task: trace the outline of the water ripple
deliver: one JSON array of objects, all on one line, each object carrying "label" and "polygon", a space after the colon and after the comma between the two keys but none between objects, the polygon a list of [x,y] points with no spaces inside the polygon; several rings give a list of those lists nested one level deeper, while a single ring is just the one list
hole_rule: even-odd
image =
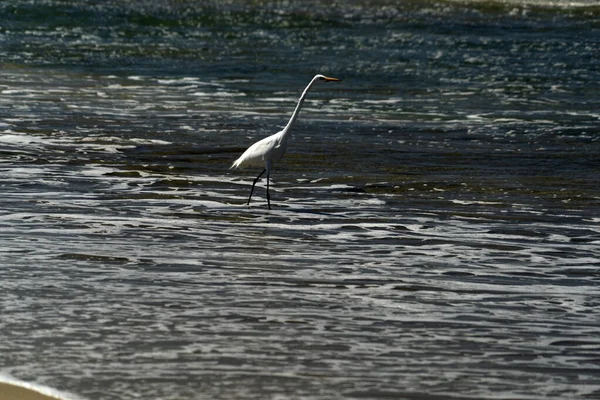
[{"label": "water ripple", "polygon": [[[77,393],[89,399],[374,398],[440,399],[445,398],[596,398],[600,392],[597,333],[600,239],[597,119],[597,10],[593,5],[558,2],[361,2],[326,4],[295,2],[257,7],[254,2],[206,4],[150,2],[64,2],[1,4],[0,130],[0,308],[0,363],[9,375]],[[228,171],[229,164],[249,145],[284,125],[305,82],[315,70],[344,78],[343,84],[313,90],[307,99],[284,161],[272,172],[272,211],[266,209],[264,182],[258,184],[250,207],[245,204],[256,171]]]}]

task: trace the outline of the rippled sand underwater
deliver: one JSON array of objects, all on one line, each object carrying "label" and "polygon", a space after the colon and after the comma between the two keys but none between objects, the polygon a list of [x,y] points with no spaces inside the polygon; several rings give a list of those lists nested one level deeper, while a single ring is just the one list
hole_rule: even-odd
[{"label": "rippled sand underwater", "polygon": [[[456,398],[583,399],[599,397],[598,298],[600,248],[597,83],[594,25],[598,15],[594,8],[553,9],[486,4],[471,8],[453,3],[380,7],[371,2],[341,5],[336,14],[319,7],[308,10],[295,3],[259,12],[252,4],[215,6],[214,15],[174,7],[167,13],[150,5],[133,12],[128,6],[91,8],[49,2],[43,7],[1,6],[12,13],[1,32],[8,45],[0,49],[6,61],[0,71],[0,266],[0,367],[13,377],[78,394],[85,399],[380,398],[423,399]],[[229,171],[229,166],[251,143],[282,128],[314,69],[345,79],[340,85],[315,88],[307,98],[285,159],[275,167],[271,192],[273,210],[267,211],[264,180],[258,184],[250,207],[245,204],[257,170]],[[61,17],[65,11],[88,23],[71,23]],[[226,31],[231,21],[243,21],[243,29]],[[39,23],[47,13],[52,23]]]}]

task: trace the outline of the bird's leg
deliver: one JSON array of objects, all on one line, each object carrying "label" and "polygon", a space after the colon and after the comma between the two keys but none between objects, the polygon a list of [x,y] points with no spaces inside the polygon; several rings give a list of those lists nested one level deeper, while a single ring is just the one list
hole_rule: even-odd
[{"label": "bird's leg", "polygon": [[266,194],[268,205],[268,209],[271,210],[270,201],[269,185],[270,173],[271,172],[267,171],[267,189]]},{"label": "bird's leg", "polygon": [[[251,204],[250,203],[251,198],[253,193],[254,188],[256,184],[260,178],[264,173],[266,170],[267,169],[263,169],[263,171],[254,179],[251,190],[248,200],[247,205]],[[267,182],[268,184],[268,179]]]}]

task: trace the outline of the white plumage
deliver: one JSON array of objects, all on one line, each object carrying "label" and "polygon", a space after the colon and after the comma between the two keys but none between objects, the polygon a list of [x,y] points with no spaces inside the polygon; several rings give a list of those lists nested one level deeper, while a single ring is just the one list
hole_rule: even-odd
[{"label": "white plumage", "polygon": [[284,130],[268,137],[264,138],[250,146],[232,165],[231,169],[243,168],[249,166],[266,166],[266,161],[278,161],[282,158],[287,146],[287,136],[284,135]]},{"label": "white plumage", "polygon": [[304,90],[292,115],[286,126],[280,131],[272,135],[260,140],[252,145],[232,164],[231,169],[243,168],[249,166],[265,166],[262,171],[253,182],[248,202],[249,205],[255,185],[266,170],[267,173],[267,197],[268,207],[270,210],[269,178],[273,163],[279,161],[283,156],[287,147],[287,140],[292,127],[298,115],[308,91],[315,82],[320,81],[326,82],[331,81],[340,81],[340,79],[332,78],[317,74],[310,82]]}]

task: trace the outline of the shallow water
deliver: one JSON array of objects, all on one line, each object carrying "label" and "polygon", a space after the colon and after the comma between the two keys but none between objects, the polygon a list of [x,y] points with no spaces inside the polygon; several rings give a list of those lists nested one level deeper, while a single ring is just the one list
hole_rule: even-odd
[{"label": "shallow water", "polygon": [[[401,6],[379,1],[324,5],[294,2],[274,8],[249,2],[213,4],[51,2],[0,2],[0,156],[0,287],[0,367],[13,376],[79,394],[87,399],[376,398],[436,399],[441,398],[597,398],[600,394],[599,286],[600,238],[598,55],[599,6],[592,3],[495,3],[413,2]],[[263,180],[249,208],[245,204],[256,170],[230,171],[229,166],[248,145],[284,126],[300,93],[316,71],[344,79],[342,83],[317,86],[308,95],[287,154],[272,174],[272,211],[267,211]]]}]

